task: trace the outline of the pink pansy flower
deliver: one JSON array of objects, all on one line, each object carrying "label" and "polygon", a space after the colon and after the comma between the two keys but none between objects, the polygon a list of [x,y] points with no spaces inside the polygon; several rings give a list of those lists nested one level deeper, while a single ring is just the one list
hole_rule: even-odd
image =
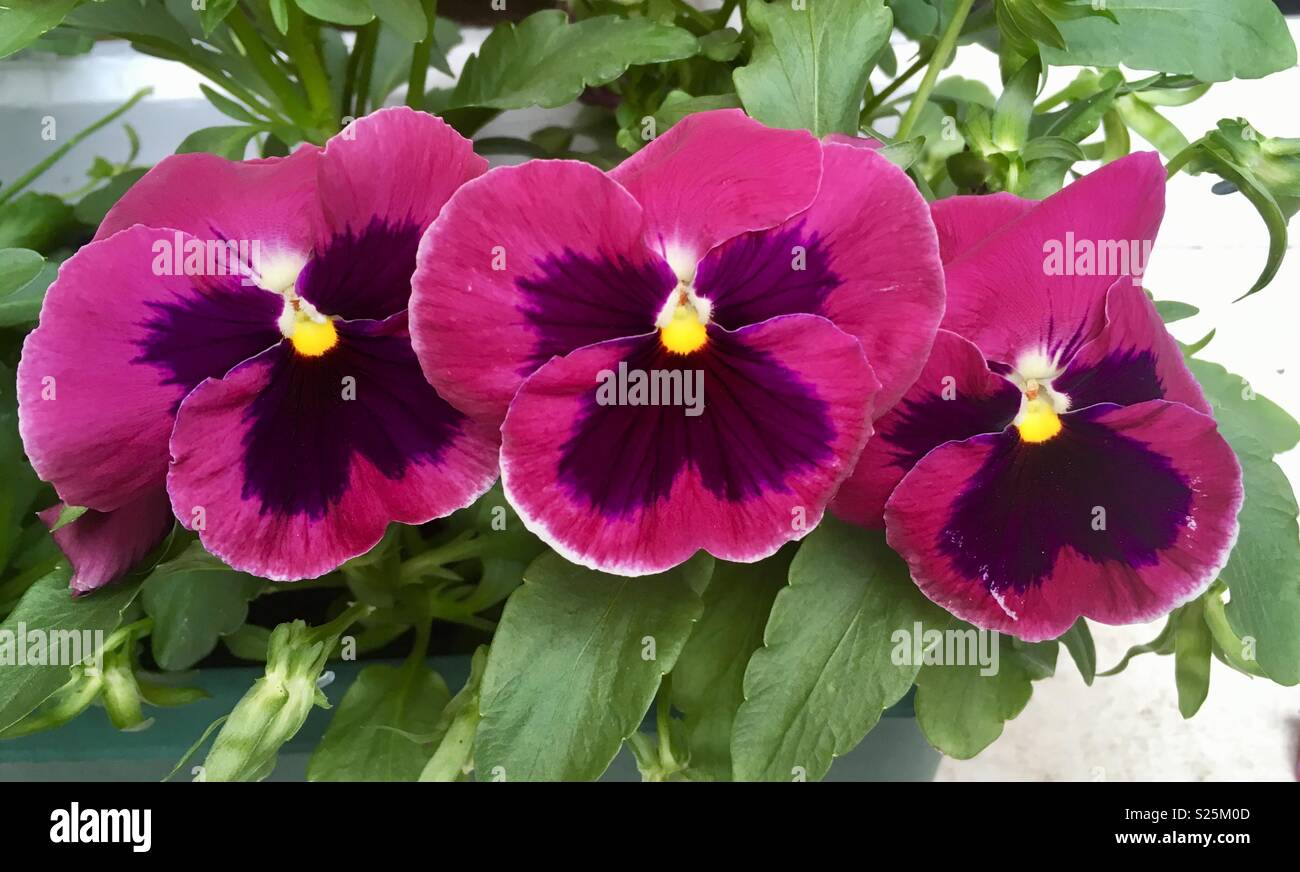
[{"label": "pink pansy flower", "polygon": [[495,170],[460,189],[421,243],[412,299],[412,339],[426,375],[441,394],[466,414],[502,421],[502,475],[507,495],[530,528],[571,561],[633,576],[663,570],[703,549],[726,560],[755,561],[813,528],[871,432],[871,416],[894,403],[919,372],[943,310],[943,285],[935,235],[925,204],[904,174],[869,148],[818,141],[805,132],[768,129],[733,109],[689,116],[608,175],[578,162],[548,161]]},{"label": "pink pansy flower", "polygon": [[886,525],[888,542],[908,560],[915,581],[929,598],[969,622],[1032,641],[1057,637],[1082,616],[1115,625],[1152,619],[1199,594],[1217,576],[1235,541],[1242,492],[1238,462],[1210,416],[1210,407],[1133,273],[1140,272],[1163,215],[1165,173],[1158,156],[1141,154],[1113,162],[1038,204],[1006,195],[954,198],[933,204],[947,278],[948,310],[923,373],[897,406],[879,421],[872,446],[836,498],[835,513],[868,526]]},{"label": "pink pansy flower", "polygon": [[18,376],[21,432],[31,463],[67,503],[93,510],[54,534],[74,565],[73,590],[88,591],[119,576],[161,539],[175,517],[198,532],[206,548],[236,568],[280,581],[317,576],[375,545],[389,522],[421,523],[470,504],[495,478],[496,429],[452,408],[424,381],[409,341],[406,310],[419,238],[455,189],[487,169],[470,144],[439,119],[405,109],[388,109],[359,120],[321,149],[309,145],[282,159],[231,161],[202,153],[168,157],[142,178],[107,216],[94,240],[64,264],[44,303],[39,327],[26,339]]}]

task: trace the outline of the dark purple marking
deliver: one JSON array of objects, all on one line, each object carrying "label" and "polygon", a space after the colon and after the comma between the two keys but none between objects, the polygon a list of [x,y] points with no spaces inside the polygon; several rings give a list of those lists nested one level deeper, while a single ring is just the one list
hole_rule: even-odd
[{"label": "dark purple marking", "polygon": [[349,227],[346,232],[332,237],[324,249],[315,253],[298,277],[296,288],[299,295],[310,302],[322,313],[348,319],[383,319],[407,308],[411,292],[411,279],[416,267],[416,254],[424,227],[413,220],[394,225],[375,217],[359,231]]},{"label": "dark purple marking", "polygon": [[1021,393],[1010,381],[1000,384],[990,395],[978,396],[966,391],[957,391],[951,400],[937,394],[929,394],[919,399],[905,399],[900,402],[874,438],[868,450],[888,449],[893,466],[908,471],[930,451],[946,442],[968,439],[979,435],[1000,433],[1009,425],[1019,410]]},{"label": "dark purple marking", "polygon": [[[843,280],[831,270],[829,249],[819,234],[806,232],[802,222],[793,226],[745,233],[717,247],[702,260],[697,273],[696,290],[713,304],[712,319],[731,331],[781,315],[799,313],[820,314],[827,297]],[[796,269],[797,246],[803,250],[803,269]]]},{"label": "dark purple marking", "polygon": [[1099,361],[1089,364],[1073,363],[1053,381],[1053,388],[1069,395],[1072,409],[1080,409],[1100,403],[1128,405],[1164,397],[1164,389],[1157,373],[1155,356],[1149,351],[1134,349],[1110,353]]},{"label": "dark purple marking", "polygon": [[[399,479],[413,462],[439,463],[451,440],[461,432],[463,416],[444,401],[425,380],[404,329],[395,331],[386,325],[339,324],[340,343],[320,357],[309,358],[293,353],[287,343],[274,359],[266,387],[246,411],[245,420],[253,423],[244,435],[244,499],[259,499],[262,513],[305,514],[316,520],[341,500],[349,481],[353,457],[364,456],[388,479]],[[344,377],[355,378],[355,399],[344,399]]]},{"label": "dark purple marking", "polygon": [[811,387],[778,361],[714,327],[709,328],[709,343],[695,354],[678,355],[665,351],[656,336],[630,341],[625,359],[629,370],[703,370],[704,414],[688,417],[681,406],[598,405],[595,383],[569,440],[564,444],[558,477],[566,491],[609,518],[624,517],[669,495],[676,480],[688,466],[698,471],[705,487],[718,498],[738,503],[769,492],[790,493],[789,478],[828,460],[835,434],[828,407]]},{"label": "dark purple marking", "polygon": [[[1155,565],[1160,552],[1174,544],[1192,506],[1193,492],[1168,457],[1154,452],[1138,440],[1116,433],[1096,420],[1113,406],[1097,406],[1063,416],[1063,429],[1057,436],[1042,443],[1023,443],[1014,428],[995,436],[979,437],[994,447],[982,466],[954,502],[938,546],[963,576],[980,579],[993,593],[1013,590],[1020,594],[1049,576],[1063,548],[1070,547],[1095,564],[1115,560],[1132,567]],[[1096,506],[1105,509],[1105,530],[1093,529]]]},{"label": "dark purple marking", "polygon": [[131,362],[152,365],[161,371],[163,384],[180,386],[181,390],[172,411],[190,391],[206,378],[219,378],[239,363],[264,351],[283,339],[276,324],[284,304],[282,297],[259,288],[243,285],[237,275],[219,278],[196,279],[197,285],[190,294],[145,303],[154,313],[138,325],[146,331],[145,336],[135,342],[141,352]]},{"label": "dark purple marking", "polygon": [[665,261],[653,258],[638,264],[621,255],[595,259],[567,249],[559,255],[549,255],[537,264],[538,272],[515,282],[522,295],[520,311],[535,333],[534,349],[519,373],[527,375],[555,356],[562,356],[584,346],[604,341],[642,335],[655,330],[655,321],[678,281]]}]

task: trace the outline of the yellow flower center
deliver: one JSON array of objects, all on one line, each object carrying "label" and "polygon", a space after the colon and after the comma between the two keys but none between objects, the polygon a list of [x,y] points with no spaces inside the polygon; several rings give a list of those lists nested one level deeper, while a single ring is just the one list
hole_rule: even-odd
[{"label": "yellow flower center", "polygon": [[660,328],[661,342],[668,351],[678,354],[688,354],[702,348],[707,343],[707,332],[705,324],[701,321],[694,306],[682,303],[677,305],[668,324]]},{"label": "yellow flower center", "polygon": [[1031,443],[1039,443],[1047,441],[1057,435],[1062,430],[1062,423],[1051,401],[1040,396],[1028,399],[1015,423],[1022,440]]},{"label": "yellow flower center", "polygon": [[307,357],[317,357],[321,356],[338,344],[339,338],[332,319],[326,318],[322,321],[317,321],[300,313],[295,319],[289,339],[296,352]]}]

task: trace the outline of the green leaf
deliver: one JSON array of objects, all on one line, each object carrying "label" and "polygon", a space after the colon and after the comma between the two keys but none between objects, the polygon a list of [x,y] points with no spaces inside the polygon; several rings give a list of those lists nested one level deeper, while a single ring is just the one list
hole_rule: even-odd
[{"label": "green leaf", "polygon": [[697,112],[728,108],[738,108],[740,104],[735,94],[709,95],[694,97],[681,90],[673,90],[666,96],[654,116],[656,135],[660,135],[687,116]]},{"label": "green leaf", "polygon": [[231,160],[243,160],[248,143],[259,131],[255,126],[219,126],[200,129],[188,135],[177,148],[176,154],[204,152],[215,154]]},{"label": "green leaf", "polygon": [[81,0],[6,0],[0,8],[0,58],[4,58],[28,46],[61,22]]},{"label": "green leaf", "polygon": [[1043,46],[1043,59],[1052,66],[1078,65],[1108,67],[1126,66],[1131,69],[1190,74],[1204,82],[1226,81],[1235,78],[1258,78],[1295,66],[1298,56],[1283,16],[1270,0],[1108,0],[1107,7],[1119,24],[1097,16],[1057,22],[1067,44],[1065,51]]},{"label": "green leaf", "polygon": [[750,0],[745,10],[755,35],[755,44],[749,64],[734,71],[733,78],[741,100],[750,115],[769,126],[809,130],[819,137],[834,132],[856,135],[859,115],[872,61],[892,30],[892,14],[882,0],[810,0],[799,9],[791,4]]},{"label": "green leaf", "polygon": [[205,551],[200,543],[195,540],[180,556],[157,567],[143,583],[142,600],[145,610],[154,618],[154,627],[150,638],[154,658],[163,669],[173,671],[188,669],[212,651],[221,637],[237,630],[247,619],[247,605],[265,585],[260,579],[233,570]]},{"label": "green leaf", "polygon": [[[1010,637],[999,636],[1001,645],[998,668],[994,674],[982,676],[980,664],[952,665],[925,665],[916,677],[917,691],[915,705],[918,724],[932,745],[947,755],[960,759],[971,759],[1000,736],[1005,722],[1014,718],[1022,711],[1032,695],[1031,675],[1024,660],[1016,655]],[[968,625],[958,624],[968,630]]]},{"label": "green leaf", "polygon": [[238,5],[238,0],[209,0],[199,12],[199,20],[205,36],[210,36],[227,16]]},{"label": "green leaf", "polygon": [[1175,620],[1174,654],[1175,660],[1175,676],[1180,714],[1186,719],[1193,717],[1208,696],[1212,656],[1212,634],[1205,620],[1203,600],[1195,599],[1178,610]]},{"label": "green leaf", "polygon": [[362,670],[341,701],[322,740],[312,755],[307,774],[308,781],[361,781],[405,782],[416,781],[434,749],[416,739],[431,733],[450,697],[449,689],[439,675],[418,661],[401,666],[373,665]]},{"label": "green leaf", "polygon": [[683,731],[688,743],[690,772],[715,780],[731,781],[731,733],[736,713],[744,699],[743,686],[745,671],[751,655],[762,646],[764,630],[774,598],[785,585],[794,547],[790,547],[756,564],[738,564],[719,561],[704,596],[704,610],[672,672],[672,703],[683,715]]},{"label": "green leaf", "polygon": [[1228,433],[1247,433],[1262,444],[1270,455],[1283,453],[1300,444],[1300,424],[1276,403],[1256,393],[1246,380],[1217,364],[1202,360],[1188,360],[1187,364],[1211,404],[1214,416],[1231,442],[1233,437]]},{"label": "green leaf", "polygon": [[479,705],[481,717],[473,754],[480,779],[533,780],[594,780],[607,768],[625,739],[635,731],[654,697],[663,675],[671,670],[703,606],[697,590],[712,570],[711,559],[702,555],[674,569],[655,576],[633,578],[612,576],[573,565],[549,552],[530,565],[523,585],[507,602],[491,647]]},{"label": "green leaf", "polygon": [[[69,570],[60,568],[40,579],[26,592],[17,606],[0,627],[0,732],[34,710],[69,681],[72,663],[16,666],[17,644],[20,640],[19,625],[24,625],[29,643],[34,630],[44,631],[47,640],[60,639],[60,650],[76,652],[86,631],[103,634],[102,642],[121,622],[123,614],[139,592],[139,582],[119,584],[74,600],[68,588]],[[93,658],[100,650],[94,644],[79,651],[82,662]]]},{"label": "green leaf", "polygon": [[1133,658],[1142,654],[1153,653],[1162,656],[1171,654],[1174,649],[1175,616],[1171,614],[1158,636],[1149,642],[1130,647],[1118,663],[1113,667],[1103,672],[1096,673],[1100,677],[1108,677],[1121,673]]},{"label": "green leaf", "polygon": [[92,226],[98,225],[117,201],[147,172],[147,168],[138,168],[125,171],[116,175],[105,185],[85,195],[75,206],[75,213],[79,221]]},{"label": "green leaf", "polygon": [[7,297],[28,284],[38,275],[45,261],[39,253],[21,248],[0,248],[0,298]]},{"label": "green leaf", "polygon": [[1226,607],[1229,623],[1239,638],[1253,645],[1257,665],[1272,681],[1289,686],[1300,684],[1300,529],[1297,525],[1297,503],[1289,481],[1277,464],[1272,461],[1268,448],[1250,434],[1221,424],[1221,429],[1236,452],[1242,466],[1245,500],[1239,517],[1240,531],[1236,544],[1219,578],[1228,585],[1231,597]]},{"label": "green leaf", "polygon": [[369,0],[370,6],[381,21],[392,28],[399,35],[411,43],[422,42],[427,35],[428,21],[419,0]]},{"label": "green leaf", "polygon": [[0,327],[13,326],[37,321],[46,290],[57,274],[57,264],[46,262],[38,253],[22,249],[0,249]]},{"label": "green leaf", "polygon": [[1199,308],[1192,305],[1176,301],[1154,301],[1157,312],[1165,324],[1170,324],[1196,316],[1200,312]]},{"label": "green leaf", "polygon": [[1089,628],[1085,618],[1080,618],[1073,626],[1062,635],[1059,639],[1071,656],[1087,685],[1092,686],[1096,676],[1096,653],[1095,644]]},{"label": "green leaf", "polygon": [[913,633],[918,623],[931,627],[946,626],[950,617],[921,594],[911,580],[905,563],[885,544],[883,536],[828,518],[805,540],[790,568],[790,584],[777,595],[764,635],[764,647],[752,655],[744,679],[745,701],[737,713],[732,740],[732,754],[736,780],[818,780],[826,774],[834,757],[849,752],[878,721],[883,711],[901,698],[911,686],[920,666],[910,658],[895,663],[896,633]]},{"label": "green leaf", "polygon": [[56,521],[49,529],[51,533],[61,529],[73,523],[87,511],[86,507],[63,505]]},{"label": "green leaf", "polygon": [[992,136],[994,145],[1003,152],[1015,152],[1023,147],[1028,137],[1030,121],[1041,75],[1041,64],[1036,57],[1025,63],[1009,80],[997,102],[992,123]]},{"label": "green leaf", "polygon": [[366,24],[376,17],[367,0],[294,0],[301,10],[314,18],[337,24],[357,26]]},{"label": "green leaf", "polygon": [[0,212],[0,248],[26,248],[41,252],[48,253],[63,244],[76,229],[73,211],[61,198],[49,194],[26,192],[4,205]]},{"label": "green leaf", "polygon": [[1188,147],[1189,143],[1185,136],[1167,119],[1148,103],[1138,99],[1133,95],[1124,95],[1116,101],[1116,108],[1124,122],[1134,131],[1157,149],[1166,160],[1171,160]]},{"label": "green leaf", "polygon": [[472,769],[474,741],[480,719],[479,704],[488,651],[487,646],[479,646],[472,655],[470,674],[465,684],[450,701],[446,703],[430,735],[431,744],[436,743],[436,748],[417,779],[423,782],[451,782],[459,780]]},{"label": "green leaf", "polygon": [[612,82],[631,66],[677,60],[698,54],[699,41],[687,31],[643,18],[624,19],[613,16],[601,16],[570,24],[562,10],[542,10],[517,24],[503,23],[493,30],[476,56],[469,59],[451,96],[450,107],[521,108],[532,105],[554,108],[576,100],[586,86],[597,86]]},{"label": "green leaf", "polygon": [[288,29],[288,5],[289,0],[269,0],[269,7],[273,23],[282,35],[287,35]]},{"label": "green leaf", "polygon": [[258,124],[259,120],[243,106],[234,100],[216,91],[212,88],[204,84],[200,84],[200,88],[205,97],[222,113],[235,120],[251,124]]}]

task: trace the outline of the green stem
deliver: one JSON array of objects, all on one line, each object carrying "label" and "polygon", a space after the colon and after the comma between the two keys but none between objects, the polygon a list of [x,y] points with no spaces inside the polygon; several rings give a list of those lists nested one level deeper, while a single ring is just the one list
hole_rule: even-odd
[{"label": "green stem", "polygon": [[343,104],[343,112],[357,118],[362,117],[365,112],[368,101],[380,22],[377,20],[359,30],[352,57],[357,61],[357,73],[354,91],[351,96],[351,103],[346,95]]},{"label": "green stem", "polygon": [[[254,69],[270,89],[294,123],[303,128],[311,127],[311,114],[299,91],[276,63],[257,29],[240,8],[235,7],[224,20],[238,40]],[[290,10],[297,8],[290,2]]]},{"label": "green stem", "polygon": [[487,537],[475,537],[472,532],[467,532],[452,540],[404,562],[399,572],[401,582],[408,582],[416,580],[426,572],[443,566],[447,564],[479,556],[485,546]]},{"label": "green stem", "polygon": [[352,603],[334,619],[313,629],[312,634],[313,641],[326,641],[340,637],[355,623],[373,612],[374,607],[361,603]]},{"label": "green stem", "polygon": [[967,17],[975,0],[958,0],[953,16],[945,28],[930,58],[926,72],[900,124],[897,136],[899,140],[906,139],[915,125],[942,71],[950,59]]},{"label": "green stem", "polygon": [[129,110],[139,101],[152,92],[152,88],[146,87],[134,93],[124,104],[77,133],[73,137],[20,177],[11,185],[0,192],[0,203],[4,203],[35,180],[58,161],[69,151],[90,135],[115,120]]},{"label": "green stem", "polygon": [[[377,26],[367,25],[366,29],[370,34],[365,45],[365,57],[361,58],[361,70],[356,80],[356,95],[352,101],[352,116],[359,118],[365,114],[369,108],[370,100],[370,81],[373,77],[374,71],[374,50],[380,38],[380,30]],[[377,21],[372,25],[378,25]]]},{"label": "green stem", "polygon": [[710,32],[715,29],[714,20],[709,14],[696,8],[684,0],[672,0],[674,6],[676,6],[680,13],[684,14],[696,24],[705,28],[706,33]]},{"label": "green stem", "polygon": [[738,4],[739,0],[724,0],[714,19],[714,29],[720,29],[725,27],[733,12]]},{"label": "green stem", "polygon": [[672,678],[671,674],[665,674],[662,679],[658,695],[656,714],[656,728],[659,744],[659,755],[661,764],[670,771],[678,769],[679,765],[672,750],[671,741],[671,706]]},{"label": "green stem", "polygon": [[437,0],[422,0],[422,6],[426,15],[428,28],[425,39],[416,45],[413,50],[406,99],[406,106],[419,110],[424,109],[425,83],[435,37]]},{"label": "green stem", "polygon": [[896,78],[864,106],[860,117],[864,119],[870,118],[870,114],[892,96],[895,91],[908,81],[928,63],[930,55],[923,55],[906,70]]},{"label": "green stem", "polygon": [[323,138],[336,132],[339,125],[339,119],[335,108],[327,74],[324,69],[311,26],[294,3],[288,3],[289,17],[289,30],[286,37],[288,52],[296,68],[299,79],[307,94],[315,126]]}]

